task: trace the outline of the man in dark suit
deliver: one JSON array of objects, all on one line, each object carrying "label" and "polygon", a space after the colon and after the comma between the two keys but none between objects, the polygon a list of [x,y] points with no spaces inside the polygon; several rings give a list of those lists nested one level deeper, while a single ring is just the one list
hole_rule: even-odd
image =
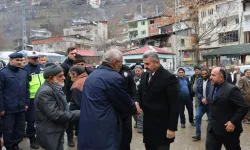
[{"label": "man in dark suit", "polygon": [[176,76],[172,74],[161,66],[159,58],[156,52],[151,50],[144,53],[143,57],[144,67],[147,71],[147,73],[143,74],[137,95],[138,97],[137,99],[141,105],[143,109],[144,113],[143,124],[143,141],[145,145],[146,150],[170,150],[170,143],[174,141],[175,133],[177,130],[178,119],[179,113],[180,104],[179,97],[179,86]]},{"label": "man in dark suit", "polygon": [[248,106],[241,93],[239,89],[235,86],[225,81],[226,77],[226,71],[218,67],[213,69],[210,77],[212,85],[215,86],[211,89],[209,101],[211,116],[209,119],[209,121],[207,129],[206,150],[220,150],[223,144],[227,150],[241,150],[240,143],[240,135],[243,131],[241,122],[248,111]]},{"label": "man in dark suit", "polygon": [[230,72],[227,71],[225,66],[221,66],[221,70],[222,69],[226,72],[226,76],[225,81],[227,81],[229,83],[233,84],[232,78]]}]

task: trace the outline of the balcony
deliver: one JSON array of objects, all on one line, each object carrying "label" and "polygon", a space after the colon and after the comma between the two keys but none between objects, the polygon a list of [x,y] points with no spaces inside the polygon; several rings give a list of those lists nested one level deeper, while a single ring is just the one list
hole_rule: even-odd
[{"label": "balcony", "polygon": [[244,32],[249,31],[250,31],[250,22],[248,21],[246,21],[243,25],[243,30]]},{"label": "balcony", "polygon": [[248,11],[243,12],[243,15],[246,16],[250,16],[250,10]]}]

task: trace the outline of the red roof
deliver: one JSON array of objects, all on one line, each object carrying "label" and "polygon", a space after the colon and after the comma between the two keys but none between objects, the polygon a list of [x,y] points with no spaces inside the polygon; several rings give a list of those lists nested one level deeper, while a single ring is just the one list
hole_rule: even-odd
[{"label": "red roof", "polygon": [[79,50],[78,48],[77,53],[80,54],[82,56],[90,56],[91,57],[95,56],[99,56],[96,51],[90,50]]},{"label": "red roof", "polygon": [[157,47],[147,45],[141,48],[136,50],[132,50],[123,54],[124,56],[127,55],[133,55],[144,54],[145,52],[149,50],[153,50],[157,51],[158,54],[162,54],[175,55],[175,53],[171,52],[168,51]]}]

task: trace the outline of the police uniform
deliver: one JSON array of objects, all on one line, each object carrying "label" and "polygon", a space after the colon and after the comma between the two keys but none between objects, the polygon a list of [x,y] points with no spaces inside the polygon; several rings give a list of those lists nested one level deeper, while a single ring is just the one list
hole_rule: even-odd
[{"label": "police uniform", "polygon": [[[18,145],[22,140],[24,135],[25,121],[25,107],[28,106],[29,100],[29,84],[27,79],[27,75],[26,71],[23,70],[18,67],[9,65],[8,63],[8,65],[0,71],[0,112],[4,112],[4,116],[2,117],[3,125],[3,137],[5,144],[6,149],[9,150],[19,150]],[[13,59],[17,58],[21,58],[24,56],[20,53],[14,53],[10,55],[8,56]]]},{"label": "police uniform", "polygon": [[[34,101],[35,95],[37,91],[44,82],[45,81],[43,75],[43,66],[39,64],[35,65],[28,63],[24,68],[25,71],[27,71],[28,75],[29,84],[30,98],[29,106],[25,117],[27,123],[26,134],[28,138],[29,136],[31,147],[36,149],[40,148],[39,147],[36,142],[36,137],[35,139],[36,131],[36,130],[34,126],[35,118],[35,108]],[[32,51],[30,52],[28,52],[27,57],[32,59],[33,58],[39,58],[39,56],[38,52]]]},{"label": "police uniform", "polygon": [[[128,116],[127,115],[125,116],[126,115],[121,116],[122,124],[122,138],[120,148],[120,150],[130,150],[130,145],[132,138],[132,114]],[[132,73],[130,70],[130,68],[124,65],[123,65],[120,71],[120,73],[123,78],[125,82],[125,88],[132,98],[133,99],[135,100],[136,90],[136,86],[133,78]]]}]

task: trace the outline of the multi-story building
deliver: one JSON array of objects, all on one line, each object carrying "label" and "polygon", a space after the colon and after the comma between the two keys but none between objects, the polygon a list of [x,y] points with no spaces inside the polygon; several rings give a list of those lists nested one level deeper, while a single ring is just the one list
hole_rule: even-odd
[{"label": "multi-story building", "polygon": [[[199,32],[198,36],[199,40],[199,48],[202,50],[205,50],[204,53],[207,51],[216,49],[223,46],[234,45],[239,44],[244,42],[243,36],[241,28],[243,24],[243,20],[241,18],[242,13],[241,0],[219,0],[215,1],[212,1],[200,6],[199,11]],[[201,52],[202,55],[202,51]]]},{"label": "multi-story building", "polygon": [[41,39],[50,38],[52,36],[52,32],[51,32],[46,29],[41,29],[37,30],[31,30],[30,33],[30,39]]},{"label": "multi-story building", "polygon": [[76,36],[64,36],[52,37],[44,39],[37,39],[31,40],[31,44],[33,45],[33,49],[40,52],[65,52],[68,47],[73,47],[71,46],[81,49],[88,49],[92,48],[91,42],[92,42],[91,40],[86,38],[79,35],[74,35]]},{"label": "multi-story building", "polygon": [[243,13],[243,25],[244,39],[244,43],[250,43],[250,0],[244,0],[242,1]]},{"label": "multi-story building", "polygon": [[128,38],[131,41],[135,40],[139,40],[143,38],[148,37],[149,33],[148,35],[148,23],[147,18],[142,18],[144,19],[134,20],[127,22],[128,24],[128,29],[129,27],[128,33],[129,31]]},{"label": "multi-story building", "polygon": [[76,24],[68,28],[63,28],[64,36],[70,36],[79,35],[86,38],[90,39],[92,41],[91,43],[91,47],[96,47],[96,48],[102,45],[105,45],[108,38],[108,32],[107,23],[106,21],[103,21],[99,22],[85,22],[81,24]]}]

